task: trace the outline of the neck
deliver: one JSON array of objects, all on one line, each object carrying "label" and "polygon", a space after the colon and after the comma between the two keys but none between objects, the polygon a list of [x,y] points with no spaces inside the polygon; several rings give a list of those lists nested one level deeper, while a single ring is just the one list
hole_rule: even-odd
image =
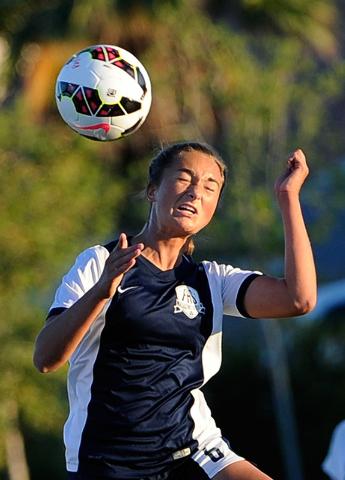
[{"label": "neck", "polygon": [[170,238],[158,237],[157,235],[153,234],[146,228],[132,239],[132,243],[144,243],[144,249],[141,254],[155,265],[162,270],[169,270],[176,267],[181,264],[183,255],[188,239],[184,239],[179,237],[175,238]]}]

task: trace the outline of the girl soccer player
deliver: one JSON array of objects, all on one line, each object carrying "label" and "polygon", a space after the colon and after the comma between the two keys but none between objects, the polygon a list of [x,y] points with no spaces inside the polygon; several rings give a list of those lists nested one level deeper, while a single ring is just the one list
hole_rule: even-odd
[{"label": "girl soccer player", "polygon": [[312,252],[300,208],[299,191],[309,171],[302,150],[297,150],[288,156],[286,169],[276,182],[275,189],[282,215],[285,235],[285,277],[281,279],[255,272],[207,261],[195,264],[191,256],[194,235],[202,230],[211,220],[225,183],[226,167],[216,152],[207,145],[196,143],[174,144],[162,151],[151,163],[146,194],[151,206],[148,222],[139,234],[130,239],[122,232],[118,240],[104,246],[94,246],[81,253],[58,289],[45,325],[37,337],[34,356],[34,364],[42,372],[54,371],[69,360],[68,388],[70,412],[64,431],[67,467],[70,480],[137,479],[148,480],[268,480],[268,476],[233,451],[215,423],[200,388],[219,370],[221,361],[221,338],[223,315],[257,318],[287,317],[305,314],[314,307],[316,300],[316,278]]}]

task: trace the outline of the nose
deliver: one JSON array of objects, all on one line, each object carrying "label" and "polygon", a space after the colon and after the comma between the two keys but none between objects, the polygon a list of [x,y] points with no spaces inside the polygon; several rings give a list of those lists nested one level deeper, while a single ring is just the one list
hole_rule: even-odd
[{"label": "nose", "polygon": [[202,198],[201,197],[201,190],[200,186],[196,184],[191,184],[188,191],[188,196],[193,200]]}]

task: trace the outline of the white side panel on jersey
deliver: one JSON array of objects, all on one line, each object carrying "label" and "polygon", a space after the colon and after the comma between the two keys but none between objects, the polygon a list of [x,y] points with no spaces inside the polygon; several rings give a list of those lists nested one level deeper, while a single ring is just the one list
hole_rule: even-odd
[{"label": "white side panel on jersey", "polygon": [[215,262],[207,262],[203,262],[209,283],[213,307],[213,321],[212,332],[203,349],[202,358],[204,377],[204,384],[219,371],[221,364],[221,359],[223,320],[224,313],[235,316],[242,316],[239,312],[236,306],[236,302],[239,289],[245,278],[254,272],[248,271],[243,271],[229,266],[219,265]]},{"label": "white side panel on jersey", "polygon": [[91,388],[93,381],[93,368],[99,349],[101,333],[105,324],[105,315],[107,307],[104,310],[94,323],[76,350],[71,358],[67,384],[70,406],[70,413],[64,428],[64,436],[65,444],[68,448],[66,454],[66,462],[69,471],[77,471],[78,467],[78,455],[82,434],[87,418],[87,410],[91,397]]},{"label": "white side panel on jersey", "polygon": [[[245,278],[252,274],[252,271],[244,271],[236,269],[231,266],[219,265],[215,262],[210,262],[204,261],[203,263],[209,283],[213,308],[213,319],[212,332],[205,344],[202,354],[202,364],[204,375],[204,384],[219,371],[222,359],[222,335],[223,317],[224,313],[238,317],[242,317],[236,306],[236,302],[239,289]],[[195,424],[193,438],[197,439],[200,445],[204,442],[220,436],[220,431],[217,427],[213,419],[209,408],[201,391],[197,389],[192,391],[195,401],[191,410],[191,415]]]},{"label": "white side panel on jersey", "polygon": [[198,389],[190,391],[195,400],[190,412],[192,417],[194,421],[195,427],[192,436],[199,442],[199,446],[203,443],[213,438],[219,438],[220,434],[220,429],[216,425],[214,420],[211,415],[211,412],[207,404],[203,393]]},{"label": "white side panel on jersey", "polygon": [[[110,300],[97,319],[92,325],[71,357],[67,383],[70,406],[70,413],[64,428],[64,438],[67,449],[66,458],[68,471],[74,472],[78,471],[78,456],[82,433],[86,422],[88,405],[91,398],[91,388],[93,381],[93,366],[99,350],[101,332],[105,323],[105,314],[110,302]],[[99,279],[104,267],[105,262],[109,254],[105,247],[97,246],[86,250],[79,255],[74,265],[64,278],[62,283],[56,294],[55,300],[51,308],[68,308],[86,293]]]}]

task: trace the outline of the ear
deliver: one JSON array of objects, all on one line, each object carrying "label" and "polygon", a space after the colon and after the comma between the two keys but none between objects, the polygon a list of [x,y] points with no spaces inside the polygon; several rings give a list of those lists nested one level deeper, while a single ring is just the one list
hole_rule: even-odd
[{"label": "ear", "polygon": [[155,201],[155,197],[156,189],[154,185],[150,183],[147,187],[146,190],[146,195],[149,202],[152,203]]}]

